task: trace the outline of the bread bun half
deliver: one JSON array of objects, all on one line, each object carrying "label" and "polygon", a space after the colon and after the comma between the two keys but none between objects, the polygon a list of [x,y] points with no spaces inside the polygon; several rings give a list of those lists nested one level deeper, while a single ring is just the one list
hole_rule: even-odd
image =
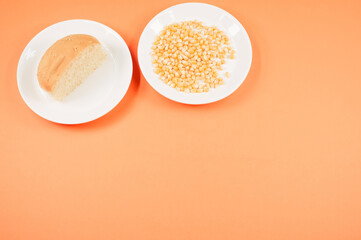
[{"label": "bread bun half", "polygon": [[106,57],[106,53],[102,46],[96,38],[89,35],[81,34],[73,34],[75,35],[70,35],[63,38],[54,43],[44,54],[39,64],[37,74],[39,85],[45,90],[51,93],[52,96],[57,100],[61,100],[68,95],[84,81],[84,79],[99,67]]}]

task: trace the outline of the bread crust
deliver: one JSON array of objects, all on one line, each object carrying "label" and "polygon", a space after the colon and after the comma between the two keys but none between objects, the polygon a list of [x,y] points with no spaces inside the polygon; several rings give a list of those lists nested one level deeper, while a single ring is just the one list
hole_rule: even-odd
[{"label": "bread crust", "polygon": [[100,44],[98,40],[90,35],[82,34],[73,34],[65,37],[57,41],[46,51],[41,60],[39,64],[38,69],[37,75],[39,84],[44,90],[51,92],[57,82],[69,65],[73,59],[75,59],[83,50],[91,45],[96,44]]}]

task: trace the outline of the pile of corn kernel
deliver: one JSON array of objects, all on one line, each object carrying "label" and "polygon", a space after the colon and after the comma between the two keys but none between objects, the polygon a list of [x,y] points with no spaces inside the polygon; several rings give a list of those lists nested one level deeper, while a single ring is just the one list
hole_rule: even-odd
[{"label": "pile of corn kernel", "polygon": [[[224,83],[223,78],[219,75],[219,71],[223,69],[222,65],[225,64],[227,58],[231,59],[235,59],[235,51],[231,49],[230,41],[224,32],[213,26],[209,27],[202,24],[202,22],[194,20],[195,21],[185,21],[169,25],[164,28],[154,42],[152,48],[152,62],[155,73],[159,75],[162,81],[172,87],[180,91],[190,93],[197,93],[208,92],[211,88],[215,88]],[[229,74],[227,71],[224,75],[229,79]]]}]

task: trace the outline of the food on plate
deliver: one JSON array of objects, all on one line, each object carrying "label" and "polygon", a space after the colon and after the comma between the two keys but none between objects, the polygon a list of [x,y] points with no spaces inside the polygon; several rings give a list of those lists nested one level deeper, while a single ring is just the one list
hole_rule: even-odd
[{"label": "food on plate", "polygon": [[74,34],[65,37],[55,42],[44,54],[39,64],[37,74],[39,84],[42,88],[50,93],[56,100],[61,101],[75,89],[94,71],[99,67],[106,57],[106,53],[99,41],[95,37],[84,34]]},{"label": "food on plate", "polygon": [[[232,49],[229,37],[225,33],[214,26],[208,27],[201,22],[196,20],[173,23],[173,24],[166,26],[156,38],[152,46],[152,63],[154,68],[154,72],[159,75],[161,80],[165,83],[179,91],[190,93],[197,93],[208,92],[211,88],[215,88],[223,84],[224,80],[221,76],[222,65],[226,64],[226,59],[235,59],[235,51]],[[228,71],[225,77],[229,77]]]}]

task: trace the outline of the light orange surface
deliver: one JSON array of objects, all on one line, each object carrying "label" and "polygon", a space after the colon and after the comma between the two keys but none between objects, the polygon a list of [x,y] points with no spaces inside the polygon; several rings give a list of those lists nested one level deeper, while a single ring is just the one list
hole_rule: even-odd
[{"label": "light orange surface", "polygon": [[[247,79],[233,95],[219,102],[203,106],[189,106],[171,102],[154,91],[140,74],[136,54],[138,39],[147,22],[161,10],[180,2],[175,0],[89,1],[72,0],[52,1],[12,1],[0,0],[0,231],[0,240],[124,239],[185,240],[290,240],[318,239],[361,240],[361,27],[361,1],[313,1],[211,0],[207,2],[225,9],[239,19],[249,33],[253,48],[253,63]],[[23,49],[33,36],[46,27],[60,21],[76,18],[94,20],[108,25],[122,35],[130,48],[133,57],[135,71],[130,89],[123,101],[109,114],[91,123],[75,126],[64,126],[46,121],[34,114],[21,99],[16,82],[17,63]]]}]

